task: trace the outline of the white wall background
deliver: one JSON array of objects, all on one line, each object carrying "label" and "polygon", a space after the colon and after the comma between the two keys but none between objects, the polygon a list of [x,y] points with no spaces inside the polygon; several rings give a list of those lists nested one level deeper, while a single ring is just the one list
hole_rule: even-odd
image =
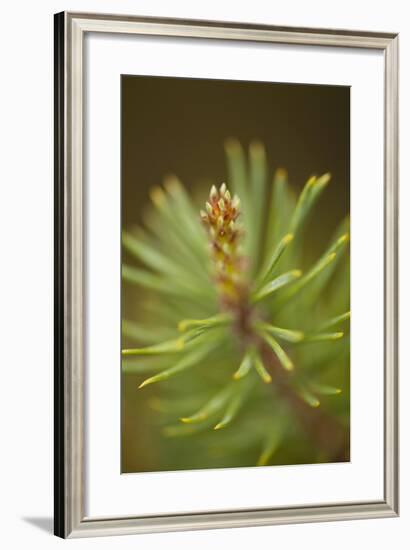
[{"label": "white wall background", "polygon": [[[9,550],[20,548],[46,549],[72,545],[78,549],[105,548],[139,548],[149,550],[166,546],[170,549],[243,548],[254,546],[288,549],[305,548],[338,550],[365,545],[373,550],[391,547],[398,550],[407,548],[410,534],[410,401],[407,396],[410,379],[409,365],[410,354],[406,345],[406,330],[410,322],[409,280],[410,266],[406,236],[410,234],[410,192],[407,184],[410,174],[410,161],[407,152],[410,146],[409,104],[410,90],[410,35],[407,2],[403,0],[346,0],[335,2],[324,0],[289,0],[285,2],[210,0],[195,2],[187,0],[85,0],[32,2],[20,0],[10,0],[2,5],[1,34],[0,137],[1,141],[0,182],[0,363],[1,367],[0,398],[1,445],[0,458],[0,545]],[[401,357],[401,518],[393,519],[165,534],[133,537],[86,539],[74,541],[62,541],[52,536],[52,276],[52,24],[52,14],[64,9],[192,18],[219,19],[283,25],[342,28],[400,32],[401,62],[401,278],[401,320],[402,334]]]}]

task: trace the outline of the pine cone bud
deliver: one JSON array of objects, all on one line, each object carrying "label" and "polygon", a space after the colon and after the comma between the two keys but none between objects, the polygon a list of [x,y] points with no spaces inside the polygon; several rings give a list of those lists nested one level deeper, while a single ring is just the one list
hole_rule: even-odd
[{"label": "pine cone bud", "polygon": [[212,186],[208,200],[205,205],[206,211],[201,210],[201,219],[208,232],[210,247],[210,252],[213,264],[215,280],[222,305],[230,310],[237,307],[243,298],[246,291],[246,287],[243,276],[243,272],[246,268],[246,262],[240,251],[240,245],[243,235],[243,231],[237,220],[240,214],[240,200],[236,195],[232,197],[224,182],[218,191],[215,186]]}]

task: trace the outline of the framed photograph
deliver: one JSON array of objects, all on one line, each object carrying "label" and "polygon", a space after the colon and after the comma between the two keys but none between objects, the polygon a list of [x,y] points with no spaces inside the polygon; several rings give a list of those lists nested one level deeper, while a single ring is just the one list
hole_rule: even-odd
[{"label": "framed photograph", "polygon": [[55,534],[63,538],[393,516],[398,515],[398,282],[398,35],[326,29],[287,28],[220,22],[163,19],[65,12],[55,15]]}]

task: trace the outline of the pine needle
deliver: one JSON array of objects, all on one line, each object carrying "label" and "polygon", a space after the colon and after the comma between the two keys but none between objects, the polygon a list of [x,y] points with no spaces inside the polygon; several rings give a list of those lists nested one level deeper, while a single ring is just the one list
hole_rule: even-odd
[{"label": "pine needle", "polygon": [[161,372],[158,374],[143,381],[139,386],[140,389],[150,384],[166,380],[196,365],[200,362],[212,351],[214,344],[208,344],[195,349],[190,353],[186,355],[174,366]]},{"label": "pine needle", "polygon": [[301,331],[286,329],[279,327],[274,326],[267,323],[257,322],[259,323],[255,323],[255,328],[263,330],[276,336],[283,340],[294,343],[302,341],[304,338],[304,333]]},{"label": "pine needle", "polygon": [[271,376],[265,367],[262,360],[258,354],[256,352],[253,358],[253,364],[257,373],[258,373],[263,382],[267,383],[271,383],[272,382],[272,378]]},{"label": "pine needle", "polygon": [[330,328],[343,322],[349,320],[351,315],[349,310],[348,312],[342,314],[332,318],[326,321],[319,326],[318,330],[321,331],[321,330]]},{"label": "pine needle", "polygon": [[244,403],[246,397],[243,392],[233,397],[231,401],[228,405],[224,415],[220,421],[214,426],[214,430],[219,430],[228,426],[235,418],[239,412],[240,409]]},{"label": "pine needle", "polygon": [[256,302],[268,296],[274,292],[287,285],[294,282],[301,277],[303,271],[295,269],[297,270],[292,270],[277,277],[268,283],[253,295],[253,302]]},{"label": "pine needle", "polygon": [[310,406],[314,408],[316,408],[320,406],[320,402],[315,395],[314,395],[307,389],[303,387],[298,388],[298,393],[302,400]]},{"label": "pine needle", "polygon": [[222,408],[223,408],[233,393],[234,387],[231,383],[225,387],[205,404],[199,411],[192,415],[188,417],[184,417],[180,419],[183,423],[189,424],[194,423],[201,422],[207,419],[212,415],[217,412]]},{"label": "pine needle", "polygon": [[306,184],[301,193],[290,224],[290,231],[295,234],[300,228],[304,222],[321,192],[323,190],[330,180],[331,176],[327,173],[319,178],[312,176]]},{"label": "pine needle", "polygon": [[303,341],[307,343],[314,342],[332,341],[337,340],[343,338],[344,334],[343,332],[336,332],[332,333],[319,333],[310,335],[306,335]]},{"label": "pine needle", "polygon": [[253,269],[255,270],[259,262],[264,215],[266,199],[267,167],[265,148],[262,143],[256,141],[251,143],[249,147],[250,187],[250,193],[252,205],[252,241],[250,248],[253,254]]},{"label": "pine needle", "polygon": [[277,422],[271,426],[267,427],[269,434],[265,441],[262,451],[260,455],[256,464],[258,466],[264,466],[268,465],[270,460],[282,442],[284,431],[283,427],[281,428]]},{"label": "pine needle", "polygon": [[122,356],[139,355],[155,355],[173,353],[182,351],[185,342],[183,338],[179,338],[171,340],[155,345],[141,348],[125,349],[122,350]]},{"label": "pine needle", "polygon": [[268,278],[272,276],[275,268],[285,250],[289,244],[293,241],[294,237],[293,233],[287,233],[281,240],[274,250],[267,267],[258,278],[259,283],[257,283],[256,287],[259,288]]},{"label": "pine needle", "polygon": [[178,330],[181,332],[185,332],[185,331],[194,327],[201,328],[206,328],[220,326],[228,324],[231,320],[230,316],[226,314],[220,314],[204,319],[184,319],[178,323]]},{"label": "pine needle", "polygon": [[339,388],[315,382],[309,382],[309,385],[314,392],[323,395],[340,395],[343,391]]},{"label": "pine needle", "polygon": [[290,371],[294,370],[294,365],[289,357],[273,336],[269,335],[264,330],[259,331],[261,336],[273,351],[277,357],[279,361],[285,370]]},{"label": "pine needle", "polygon": [[244,356],[239,367],[235,372],[232,377],[236,380],[238,380],[246,376],[250,371],[252,367],[252,362],[253,350],[249,350]]}]

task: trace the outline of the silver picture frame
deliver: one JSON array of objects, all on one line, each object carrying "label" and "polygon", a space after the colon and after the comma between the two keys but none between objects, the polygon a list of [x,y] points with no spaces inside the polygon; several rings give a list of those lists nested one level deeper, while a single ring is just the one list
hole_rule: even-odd
[{"label": "silver picture frame", "polygon": [[[220,528],[388,517],[397,516],[399,507],[398,399],[398,34],[322,29],[280,27],[215,21],[168,19],[114,15],[63,12],[55,15],[55,332],[55,535],[66,538]],[[172,515],[112,517],[103,519],[86,517],[84,506],[85,471],[84,466],[84,379],[84,297],[84,257],[83,110],[83,52],[85,34],[90,33],[126,34],[243,41],[369,49],[383,51],[384,61],[384,362],[384,497],[381,501],[337,504],[329,502],[318,505],[284,507],[268,509],[248,509],[203,513],[196,512]]]}]

